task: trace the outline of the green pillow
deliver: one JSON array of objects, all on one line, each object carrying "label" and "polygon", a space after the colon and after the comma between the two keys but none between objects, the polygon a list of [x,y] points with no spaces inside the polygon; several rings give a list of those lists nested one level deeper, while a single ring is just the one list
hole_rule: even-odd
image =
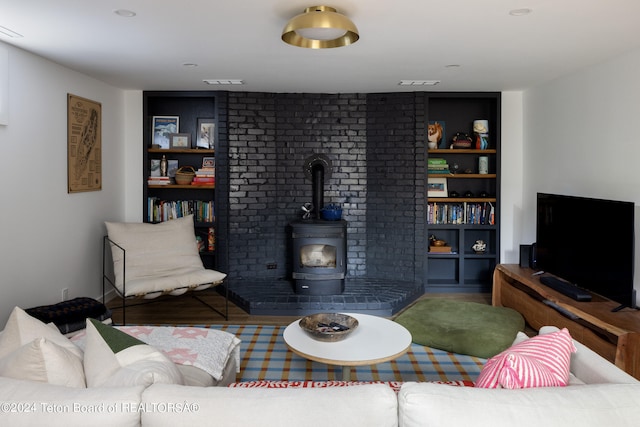
[{"label": "green pillow", "polygon": [[414,343],[455,353],[470,355],[482,358],[490,358],[511,346],[518,332],[524,330],[525,322],[521,314],[512,309],[504,307],[496,307],[485,304],[444,299],[434,298],[419,301],[398,316],[395,321],[409,330],[412,335]]}]

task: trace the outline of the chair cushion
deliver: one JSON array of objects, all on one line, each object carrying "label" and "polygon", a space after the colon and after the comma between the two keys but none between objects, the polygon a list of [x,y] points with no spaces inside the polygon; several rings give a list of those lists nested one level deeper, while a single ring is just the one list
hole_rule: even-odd
[{"label": "chair cushion", "polygon": [[395,321],[401,324],[410,331],[414,343],[440,349],[454,353],[465,354],[483,358],[489,358],[499,353],[507,348],[513,343],[518,331],[524,330],[524,318],[517,311],[503,307],[495,307],[484,304],[440,298],[420,300],[398,316]]},{"label": "chair cushion", "polygon": [[200,290],[222,282],[227,274],[204,268],[199,254],[194,231],[193,214],[188,216],[156,224],[138,223],[105,222],[109,239],[126,250],[126,286],[123,286],[123,266],[125,255],[121,249],[111,244],[116,287],[126,296],[158,296],[164,293],[181,294],[190,289]]}]

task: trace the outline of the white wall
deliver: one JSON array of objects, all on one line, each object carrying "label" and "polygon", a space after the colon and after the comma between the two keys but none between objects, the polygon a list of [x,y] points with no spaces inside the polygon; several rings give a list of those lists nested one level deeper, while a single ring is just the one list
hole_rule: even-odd
[{"label": "white wall", "polygon": [[523,177],[522,173],[523,165],[523,127],[522,92],[502,92],[501,141],[501,173],[500,214],[499,218],[500,228],[500,263],[519,263],[519,245],[525,243],[522,233],[523,227],[523,206],[522,191]]},{"label": "white wall", "polygon": [[[0,128],[0,155],[2,162],[0,169],[1,194],[0,221],[0,325],[4,324],[12,308],[17,305],[24,308],[61,301],[61,288],[69,288],[69,298],[81,296],[98,297],[101,293],[101,245],[105,220],[122,220],[125,215],[124,183],[127,176],[122,172],[125,161],[126,129],[129,96],[125,91],[110,86],[9,45],[0,43],[9,52],[9,124]],[[67,92],[102,103],[103,187],[101,191],[67,194]],[[141,124],[140,111],[132,123]]]},{"label": "white wall", "polygon": [[[636,202],[636,243],[640,229],[638,210],[640,202],[640,178],[637,173],[640,162],[640,86],[638,82],[638,70],[640,66],[640,49],[625,55],[526,91],[524,95],[524,175],[523,198],[524,219],[521,243],[535,242],[535,205],[537,192],[546,192]],[[636,248],[635,291],[640,294],[640,249]]]}]

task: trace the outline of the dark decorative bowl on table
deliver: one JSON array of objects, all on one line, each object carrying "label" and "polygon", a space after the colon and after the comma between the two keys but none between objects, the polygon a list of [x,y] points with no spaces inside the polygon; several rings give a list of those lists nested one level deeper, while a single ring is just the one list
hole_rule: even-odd
[{"label": "dark decorative bowl on table", "polygon": [[300,327],[309,335],[314,339],[321,341],[334,342],[342,340],[357,328],[358,324],[358,320],[348,315],[337,313],[319,313],[307,316],[301,319],[299,323]]}]

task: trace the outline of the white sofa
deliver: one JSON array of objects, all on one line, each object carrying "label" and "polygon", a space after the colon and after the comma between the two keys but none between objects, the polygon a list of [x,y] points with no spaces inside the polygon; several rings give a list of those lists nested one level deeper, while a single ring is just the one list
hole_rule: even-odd
[{"label": "white sofa", "polygon": [[371,384],[358,386],[298,389],[294,388],[270,389],[256,388],[201,387],[155,383],[151,386],[72,388],[0,377],[0,419],[3,425],[20,426],[74,426],[78,425],[105,426],[191,426],[198,425],[273,426],[284,427],[342,425],[351,427],[392,426],[408,427],[421,426],[547,426],[636,426],[640,424],[640,383],[584,346],[575,342],[578,351],[572,355],[571,366],[572,380],[569,386],[514,390],[461,387],[428,383],[404,383],[398,394],[385,384]]}]

